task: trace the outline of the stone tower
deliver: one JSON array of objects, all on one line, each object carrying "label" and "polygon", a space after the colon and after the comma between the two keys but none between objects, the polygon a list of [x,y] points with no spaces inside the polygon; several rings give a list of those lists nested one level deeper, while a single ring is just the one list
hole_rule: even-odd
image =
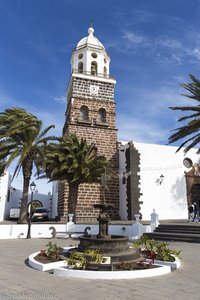
[{"label": "stone tower", "polygon": [[[109,69],[110,59],[104,47],[94,35],[94,30],[91,26],[88,30],[88,36],[80,40],[72,54],[71,63],[71,76],[67,90],[67,103],[66,118],[63,130],[63,135],[74,133],[81,138],[85,138],[89,142],[94,142],[98,149],[98,154],[106,157],[110,162],[113,175],[107,184],[109,188],[105,192],[106,203],[114,204],[114,207],[110,213],[113,219],[117,219],[119,214],[119,192],[118,169],[118,150],[115,107],[114,96],[114,88],[117,81],[109,75]],[[102,187],[98,184],[82,184],[79,188],[79,193],[76,214],[76,220],[85,221],[92,221],[98,216],[98,212],[93,208],[93,204],[102,202]],[[68,191],[67,184],[60,184],[59,188],[58,205],[58,213],[61,220],[66,220],[67,214],[67,205]]]}]

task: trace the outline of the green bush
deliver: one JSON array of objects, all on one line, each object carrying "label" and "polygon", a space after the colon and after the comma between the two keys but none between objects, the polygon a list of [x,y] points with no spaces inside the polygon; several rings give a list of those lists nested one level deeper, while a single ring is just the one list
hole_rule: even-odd
[{"label": "green bush", "polygon": [[84,253],[74,251],[70,253],[69,257],[66,261],[70,267],[74,268],[75,269],[86,269],[89,263],[89,261],[93,260],[95,263],[99,264],[103,262],[105,262],[105,258],[99,252],[99,250],[89,249],[88,249],[83,252]]},{"label": "green bush", "polygon": [[55,260],[59,260],[61,252],[62,252],[62,248],[56,245],[58,244],[50,242],[46,245],[47,247],[47,249],[45,250],[41,250],[39,254],[39,256],[45,256],[49,258],[50,259]]},{"label": "green bush", "polygon": [[154,259],[172,262],[174,261],[174,257],[173,256],[180,258],[181,249],[180,251],[172,249],[170,249],[168,243],[164,242],[162,242],[151,239],[144,235],[139,239],[133,243],[133,246],[134,248],[139,250],[146,258],[154,260]]},{"label": "green bush", "polygon": [[71,268],[78,269],[86,269],[87,265],[88,265],[88,261],[86,260],[86,256],[83,254],[85,253],[73,252],[69,254],[71,255],[70,256],[66,261],[69,267],[70,266]]}]

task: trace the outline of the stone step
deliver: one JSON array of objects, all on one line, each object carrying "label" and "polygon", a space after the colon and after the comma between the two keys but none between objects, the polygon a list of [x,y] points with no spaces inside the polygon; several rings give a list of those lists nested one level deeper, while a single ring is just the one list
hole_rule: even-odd
[{"label": "stone step", "polygon": [[155,230],[154,232],[167,232],[188,233],[200,234],[200,226],[187,225],[179,226],[181,225],[176,226],[172,225],[159,225]]},{"label": "stone step", "polygon": [[191,223],[181,225],[179,224],[158,224],[160,225],[156,228],[178,228],[182,229],[185,228],[197,230],[200,230],[200,223],[195,222],[191,222]]},{"label": "stone step", "polygon": [[155,232],[151,233],[145,233],[145,236],[147,236],[151,239],[166,241],[178,241],[187,242],[196,243],[200,243],[200,234],[189,233],[185,233],[165,232]]},{"label": "stone step", "polygon": [[196,234],[196,235],[200,234],[200,231],[191,230],[187,230],[186,228],[186,230],[178,229],[170,229],[166,230],[155,230],[154,233],[175,233],[179,234],[177,233],[190,234]]}]

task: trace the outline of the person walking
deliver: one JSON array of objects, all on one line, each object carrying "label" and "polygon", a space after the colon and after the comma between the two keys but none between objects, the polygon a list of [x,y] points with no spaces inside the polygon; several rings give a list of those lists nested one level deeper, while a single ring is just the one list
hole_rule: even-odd
[{"label": "person walking", "polygon": [[194,210],[194,205],[189,205],[188,208],[188,222],[192,222],[193,218]]},{"label": "person walking", "polygon": [[196,202],[193,202],[194,210],[194,214],[192,222],[194,222],[197,216],[199,222],[199,214],[198,207]]}]

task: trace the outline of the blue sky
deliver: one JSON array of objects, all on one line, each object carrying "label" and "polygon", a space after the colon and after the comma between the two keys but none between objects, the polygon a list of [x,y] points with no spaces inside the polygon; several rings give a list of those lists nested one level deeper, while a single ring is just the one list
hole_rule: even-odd
[{"label": "blue sky", "polygon": [[65,93],[70,76],[70,60],[72,52],[80,39],[86,36],[91,19],[93,20],[94,34],[105,46],[111,58],[110,72],[117,80],[115,91],[117,118],[118,136],[119,140],[133,140],[140,142],[163,144],[167,144],[170,131],[178,126],[176,122],[177,112],[170,111],[167,107],[186,104],[189,100],[179,95],[185,91],[178,84],[189,82],[188,74],[191,73],[199,79],[200,55],[200,0],[170,0],[166,1],[156,0],[97,0],[0,0],[0,110],[15,106],[22,107],[36,115],[43,120],[44,126],[55,124],[56,128],[52,133],[61,135],[66,105]]}]

